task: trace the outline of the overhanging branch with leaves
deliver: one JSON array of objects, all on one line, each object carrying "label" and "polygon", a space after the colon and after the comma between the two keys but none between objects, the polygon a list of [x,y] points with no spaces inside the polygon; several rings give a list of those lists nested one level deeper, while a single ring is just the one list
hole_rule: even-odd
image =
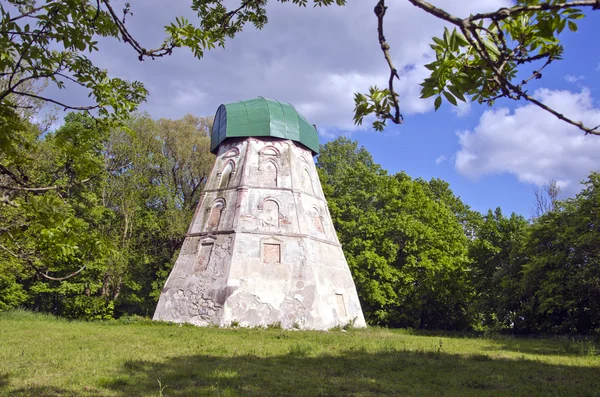
[{"label": "overhanging branch with leaves", "polygon": [[[589,134],[600,135],[600,126],[587,126],[552,108],[529,93],[526,86],[530,81],[541,79],[543,70],[554,62],[562,59],[564,49],[558,37],[566,27],[573,32],[577,31],[577,20],[584,17],[583,9],[600,10],[600,0],[562,1],[519,0],[514,7],[499,9],[493,12],[475,14],[465,18],[459,18],[442,9],[422,0],[408,0],[411,4],[455,27],[451,30],[445,28],[442,38],[434,37],[431,47],[435,52],[436,59],[425,67],[432,72],[422,83],[421,98],[435,97],[434,105],[436,110],[441,106],[444,98],[455,107],[459,101],[474,101],[492,106],[496,100],[503,98],[528,101],[561,120],[570,124]],[[390,78],[388,89],[371,87],[368,94],[355,94],[355,124],[362,124],[364,117],[373,114],[376,118],[372,127],[381,132],[389,120],[398,125],[403,121],[399,108],[398,95],[394,88],[395,79]],[[390,59],[389,45],[382,41],[385,9],[384,1],[379,1],[375,11],[378,21],[378,37],[392,77],[398,75]],[[520,78],[526,65],[534,68],[526,78]],[[376,12],[379,6],[384,7],[382,12]],[[400,117],[390,117],[392,111]]]}]

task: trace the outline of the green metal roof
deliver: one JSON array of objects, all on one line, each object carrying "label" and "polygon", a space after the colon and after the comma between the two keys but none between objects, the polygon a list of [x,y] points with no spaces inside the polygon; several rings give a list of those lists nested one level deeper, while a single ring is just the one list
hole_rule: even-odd
[{"label": "green metal roof", "polygon": [[216,112],[211,134],[211,152],[216,153],[219,145],[228,138],[241,137],[273,137],[292,140],[300,143],[312,151],[314,156],[319,153],[318,135],[315,127],[311,124],[289,104],[259,97],[250,100],[220,105]]}]

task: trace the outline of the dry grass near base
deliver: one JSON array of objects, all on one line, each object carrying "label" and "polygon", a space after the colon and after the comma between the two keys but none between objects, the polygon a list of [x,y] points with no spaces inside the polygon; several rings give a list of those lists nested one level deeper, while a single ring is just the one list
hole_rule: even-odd
[{"label": "dry grass near base", "polygon": [[289,331],[277,329],[229,329],[201,328],[127,319],[115,322],[69,322],[49,316],[14,311],[0,314],[0,396],[333,396],[592,396],[600,396],[600,349],[592,342],[561,339],[483,338],[421,336],[405,331],[373,328],[343,332]]}]

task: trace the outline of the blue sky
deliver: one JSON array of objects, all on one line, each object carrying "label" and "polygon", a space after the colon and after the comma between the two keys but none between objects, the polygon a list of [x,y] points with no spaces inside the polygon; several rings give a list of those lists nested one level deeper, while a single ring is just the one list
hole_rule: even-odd
[{"label": "blue sky", "polygon": [[[486,105],[471,104],[470,113],[460,118],[452,110],[451,105],[445,103],[438,111],[408,116],[405,123],[400,126],[390,125],[383,134],[367,131],[353,132],[351,136],[371,152],[375,160],[392,173],[403,170],[413,177],[421,177],[425,179],[440,178],[449,182],[453,191],[475,210],[482,211],[500,206],[505,213],[515,212],[530,217],[534,206],[534,191],[539,185],[521,182],[514,173],[503,172],[482,176],[476,179],[469,178],[456,170],[451,157],[461,148],[455,132],[474,128],[478,125],[481,114],[490,108]],[[562,90],[579,91],[583,87],[589,89],[596,105],[599,106],[600,92],[600,50],[597,42],[600,31],[600,13],[591,13],[579,23],[579,31],[575,33],[568,32],[562,35],[562,40],[565,46],[565,59],[554,64],[544,72],[542,81],[533,81],[532,87]],[[497,102],[494,108],[503,107],[513,109],[523,104],[507,100]],[[576,189],[568,189],[561,197],[573,196]],[[584,175],[595,169],[582,169]],[[588,140],[598,140],[599,137],[587,136]],[[598,161],[596,170],[600,170],[600,161]]]},{"label": "blue sky", "polygon": [[[375,1],[349,0],[346,7],[307,8],[299,9],[291,3],[268,2],[269,24],[259,31],[249,26],[223,49],[211,50],[199,61],[183,48],[167,58],[141,63],[126,44],[105,40],[100,41],[100,52],[92,58],[112,75],[144,83],[151,93],[142,109],[154,117],[179,118],[189,113],[200,116],[213,115],[220,104],[262,96],[290,103],[318,127],[322,144],[342,134],[356,140],[371,152],[375,161],[391,172],[405,171],[412,177],[441,178],[449,182],[455,193],[474,209],[481,211],[500,206],[506,214],[514,211],[529,218],[533,210],[534,189],[553,179],[558,180],[565,197],[575,195],[580,188],[579,181],[592,171],[600,168],[600,137],[587,136],[526,103],[498,101],[492,109],[474,104],[457,112],[446,104],[434,113],[432,100],[419,100],[419,84],[426,75],[423,65],[431,61],[430,38],[443,32],[444,23],[416,8],[406,0],[390,2],[386,22],[386,35],[395,65],[402,71],[399,89],[406,124],[388,127],[383,133],[371,131],[368,125],[358,128],[352,124],[353,92],[367,90],[370,85],[385,86],[388,74],[385,62],[377,45],[376,20],[372,11]],[[591,12],[580,24],[579,33],[563,33],[565,59],[545,69],[542,80],[532,82],[529,92],[574,118],[600,125],[600,53],[598,45],[600,12]],[[155,48],[163,39],[162,27],[179,15],[194,19],[186,2],[141,1],[131,1],[133,16],[128,17],[129,28],[146,48]],[[510,6],[510,0],[489,0],[467,1],[437,0],[432,2],[460,17]],[[58,99],[70,102],[85,101],[84,94],[69,89],[51,92]],[[225,4],[240,3],[232,0]]]},{"label": "blue sky", "polygon": [[[481,115],[490,108],[486,105],[471,104],[469,113],[459,118],[447,102],[439,111],[408,116],[405,123],[401,126],[391,125],[382,134],[371,131],[358,131],[350,133],[351,138],[356,140],[371,152],[375,160],[392,173],[404,171],[413,177],[429,178],[440,178],[449,182],[453,191],[474,209],[483,212],[498,206],[507,214],[515,212],[529,218],[534,208],[534,190],[540,188],[539,184],[520,181],[516,174],[507,170],[470,178],[457,170],[453,158],[460,149],[460,144],[456,134],[458,131],[471,130],[479,124]],[[589,90],[594,103],[598,105],[600,81],[600,52],[597,44],[600,22],[600,13],[589,13],[587,18],[581,21],[577,33],[566,32],[561,36],[565,47],[565,59],[545,70],[541,81],[531,83],[531,91],[540,88],[577,92],[585,89]],[[525,104],[507,100],[496,102],[494,109],[505,107],[512,110]],[[579,185],[563,188],[562,198],[573,196],[579,189]],[[593,170],[600,170],[600,160],[595,168],[581,169],[581,179],[575,175],[573,181],[580,180]],[[334,134],[349,134],[343,130],[330,131]],[[598,137],[588,136],[586,140],[595,141]],[[542,116],[550,118],[554,116],[541,112]],[[322,138],[322,143],[330,140],[328,136]]]}]

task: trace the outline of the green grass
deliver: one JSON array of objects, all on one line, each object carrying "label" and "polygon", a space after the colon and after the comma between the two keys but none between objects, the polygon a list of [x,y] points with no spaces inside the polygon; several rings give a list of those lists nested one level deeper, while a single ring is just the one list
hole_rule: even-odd
[{"label": "green grass", "polygon": [[173,325],[132,318],[109,322],[70,322],[49,316],[13,311],[0,314],[0,396],[161,396],[179,396],[517,396],[600,396],[600,348],[592,342],[563,339],[479,338],[416,335],[406,330],[369,329],[331,332],[289,331],[278,329],[223,329]]}]

